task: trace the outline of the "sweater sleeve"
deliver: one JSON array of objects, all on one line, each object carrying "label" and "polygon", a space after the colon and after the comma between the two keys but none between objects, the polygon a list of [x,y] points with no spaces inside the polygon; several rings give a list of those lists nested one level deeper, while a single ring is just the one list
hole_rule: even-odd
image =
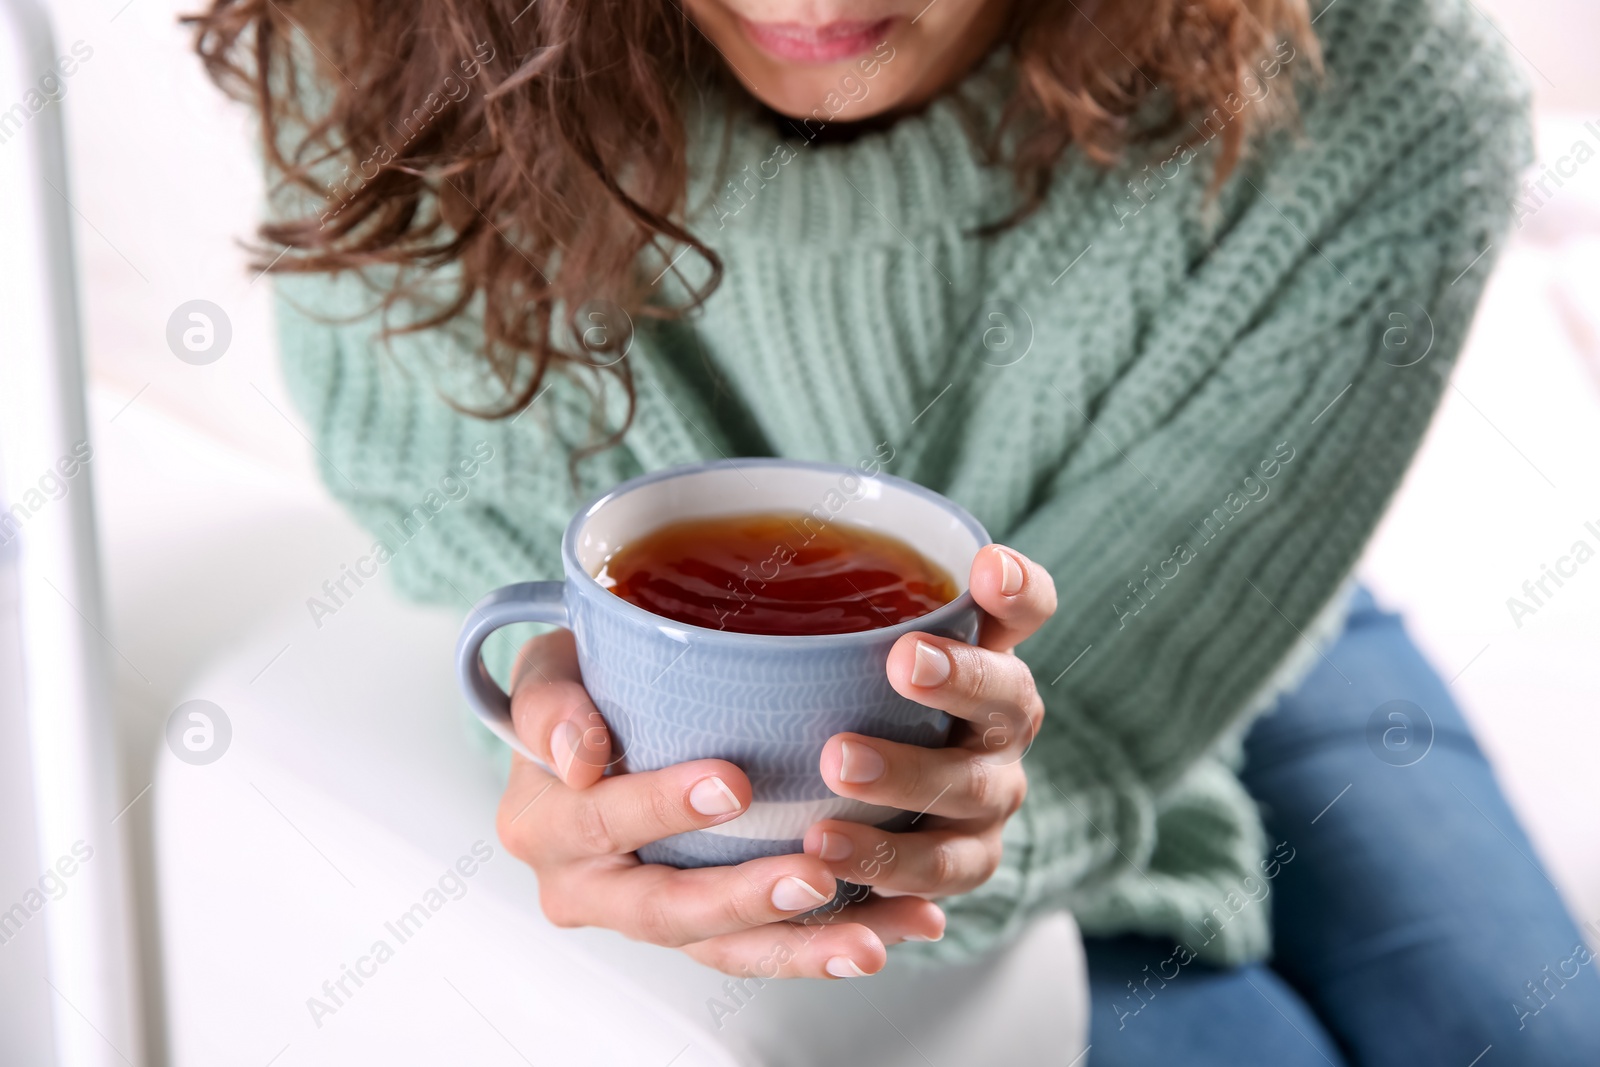
[{"label": "sweater sleeve", "polygon": [[[331,277],[290,275],[276,282],[276,314],[282,365],[291,397],[312,431],[318,469],[326,488],[375,539],[360,566],[385,573],[402,596],[467,612],[486,591],[511,582],[560,576],[559,542],[569,516],[598,489],[638,473],[638,459],[628,448],[614,448],[574,472],[567,459],[590,432],[592,398],[575,380],[552,373],[536,403],[516,417],[493,419],[472,417],[460,409],[493,409],[504,397],[473,361],[479,347],[473,319],[418,333],[385,333],[385,327],[413,312],[403,304],[388,319],[378,310],[385,281],[346,274]],[[508,685],[516,649],[542,627],[521,623],[496,632],[484,647],[485,664],[501,685]]]},{"label": "sweater sleeve", "polygon": [[[559,545],[567,520],[587,498],[661,460],[628,442],[571,463],[574,453],[595,443],[596,424],[617,425],[626,406],[619,390],[599,388],[597,376],[550,373],[530,406],[509,418],[480,417],[472,413],[498,411],[509,398],[503,383],[484,367],[481,299],[447,324],[415,332],[403,327],[450,304],[458,294],[459,264],[449,263],[425,272],[386,265],[331,273],[274,272],[275,319],[285,384],[314,441],[315,462],[325,487],[375,539],[357,566],[384,572],[402,596],[467,612],[488,591],[511,582],[560,576]],[[280,116],[275,133],[284,158],[322,158],[310,171],[330,194],[326,200],[287,180],[263,158],[268,187],[263,216],[277,221],[329,219],[341,211],[353,178],[336,131],[309,148],[301,144],[332,101],[325,59],[302,33],[290,41],[295,60],[275,72],[279,79],[294,78],[293,93],[308,117]],[[492,634],[482,653],[490,673],[506,687],[518,647],[543,626],[519,623]],[[330,597],[311,614],[320,627],[341,605]],[[417,213],[427,219],[436,209],[425,197]],[[385,295],[400,288],[406,296],[386,304]]]},{"label": "sweater sleeve", "polygon": [[[1482,17],[1454,0],[1347,1],[1318,22],[1328,66],[1324,85],[1302,98],[1300,131],[1268,138],[1222,191],[1216,234],[1194,259],[1182,286],[1151,314],[1139,360],[1085,414],[1095,422],[1009,541],[1051,569],[1062,597],[1059,613],[1018,651],[1032,668],[1047,705],[1046,724],[1026,755],[1030,793],[1006,830],[1003,868],[980,890],[944,901],[950,920],[946,940],[907,954],[959,958],[1009,938],[1037,911],[1070,907],[1085,932],[1125,929],[1139,915],[1177,937],[1263,862],[1259,820],[1240,833],[1166,832],[1226,808],[1254,809],[1218,750],[1284,665],[1307,655],[1313,622],[1335,599],[1400,480],[1436,407],[1507,226],[1517,172],[1529,156],[1523,91]],[[1265,922],[1233,924],[1198,954],[1219,962],[1261,956],[1265,950]]]}]

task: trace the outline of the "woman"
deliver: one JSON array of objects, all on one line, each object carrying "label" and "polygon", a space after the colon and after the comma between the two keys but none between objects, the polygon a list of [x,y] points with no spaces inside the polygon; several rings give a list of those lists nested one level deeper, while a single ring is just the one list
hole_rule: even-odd
[{"label": "woman", "polygon": [[[1492,33],[1464,0],[1215,1],[881,0],[851,6],[795,0],[303,2],[218,0],[198,22],[199,50],[220,82],[256,103],[277,184],[265,258],[279,275],[284,360],[293,392],[313,426],[329,487],[374,529],[409,512],[444,470],[477,455],[467,496],[431,507],[426,531],[394,553],[392,574],[413,596],[465,604],[502,582],[557,574],[559,530],[585,497],[643,470],[718,456],[777,454],[884,466],[953,496],[1014,547],[980,552],[970,583],[990,619],[977,647],[912,634],[895,647],[887,671],[902,694],[971,721],[998,705],[1028,738],[1026,759],[986,757],[976,723],[943,751],[839,735],[822,752],[821,773],[839,794],[928,814],[904,835],[837,821],[813,826],[802,854],[692,872],[639,864],[641,843],[736,817],[751,796],[739,768],[709,759],[645,774],[602,776],[612,749],[563,632],[532,638],[515,658],[515,728],[547,766],[514,759],[499,821],[502,842],[538,871],[543,909],[559,925],[607,925],[731,972],[826,978],[873,974],[895,955],[954,959],[1008,939],[1042,909],[1070,908],[1089,938],[1094,1062],[1341,1063],[1596,1062],[1594,967],[1564,973],[1582,940],[1540,872],[1507,853],[1528,849],[1447,696],[1393,622],[1347,585],[1349,573],[1428,423],[1502,234],[1526,140],[1524,102]],[[788,922],[827,899],[836,877],[874,887],[817,932]]]}]

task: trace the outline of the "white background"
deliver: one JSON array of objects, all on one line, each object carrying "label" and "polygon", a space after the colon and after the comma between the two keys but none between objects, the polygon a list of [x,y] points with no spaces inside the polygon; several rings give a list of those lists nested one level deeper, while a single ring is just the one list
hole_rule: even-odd
[{"label": "white background", "polygon": [[[262,191],[246,113],[220,97],[204,77],[170,0],[58,0],[53,4],[60,50],[81,39],[95,51],[69,80],[65,99],[86,347],[94,390],[91,410],[111,626],[129,797],[148,780],[159,731],[186,679],[230,638],[229,604],[270,594],[295,605],[366,541],[316,484],[308,442],[279,382],[266,281],[251,276],[237,242],[249,237]],[[1600,921],[1600,775],[1594,772],[1600,745],[1600,560],[1582,569],[1545,608],[1516,628],[1504,602],[1583,535],[1583,522],[1600,520],[1600,161],[1595,161],[1517,233],[1503,254],[1444,410],[1361,569],[1387,603],[1405,610],[1416,634],[1458,693],[1546,862],[1580,921]],[[1482,2],[1520,53],[1538,101],[1541,154],[1554,159],[1600,114],[1600,5],[1576,0]],[[167,317],[177,305],[198,297],[218,303],[232,319],[233,344],[222,361],[198,368],[176,361],[164,342]],[[150,810],[138,805],[129,814],[137,846],[148,850]],[[154,921],[146,859],[139,872],[146,922]]]}]

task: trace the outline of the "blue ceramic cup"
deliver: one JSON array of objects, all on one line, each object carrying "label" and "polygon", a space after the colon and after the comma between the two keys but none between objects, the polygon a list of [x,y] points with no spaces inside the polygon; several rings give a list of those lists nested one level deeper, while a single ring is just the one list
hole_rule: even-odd
[{"label": "blue ceramic cup", "polygon": [[[886,678],[886,655],[900,635],[919,630],[970,642],[976,640],[980,614],[966,586],[971,562],[989,537],[977,520],[955,503],[912,482],[859,468],[779,459],[740,459],[679,467],[632,479],[597,497],[571,520],[562,541],[563,580],[506,585],[475,605],[456,646],[458,679],[471,705],[491,730],[526,757],[535,758],[514,736],[508,698],[481,664],[481,648],[492,631],[512,623],[539,622],[569,628],[574,635],[583,683],[613,734],[613,773],[650,770],[700,758],[728,759],[748,775],[754,794],[748,811],[718,827],[671,836],[639,850],[641,860],[683,867],[721,865],[801,851],[803,834],[818,819],[831,818],[894,827],[912,815],[840,797],[827,788],[817,766],[826,739],[845,731],[930,747],[945,743],[950,718],[896,694]],[[617,547],[671,522],[775,511],[797,515],[794,550],[831,522],[863,527],[896,537],[948,571],[960,590],[956,599],[924,616],[874,630],[833,635],[783,636],[738,633],[681,623],[646,611],[602,587],[594,576]]]}]

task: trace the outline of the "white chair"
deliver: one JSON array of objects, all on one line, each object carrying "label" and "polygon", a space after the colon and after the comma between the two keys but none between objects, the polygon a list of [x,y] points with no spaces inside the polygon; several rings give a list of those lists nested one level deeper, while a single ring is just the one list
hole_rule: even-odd
[{"label": "white chair", "polygon": [[[1067,915],[1042,921],[1013,949],[981,963],[920,974],[895,971],[853,982],[773,982],[732,993],[728,978],[675,952],[638,944],[603,930],[561,931],[542,919],[532,872],[503,852],[492,830],[500,777],[460,711],[448,651],[459,617],[402,603],[381,587],[367,585],[318,632],[303,611],[270,620],[193,682],[190,695],[223,708],[233,736],[224,758],[200,767],[164,758],[155,787],[159,869],[172,1058],[176,1065],[215,1063],[248,1050],[263,1062],[287,1046],[284,1063],[515,1063],[517,1053],[535,1063],[830,1064],[1071,1063],[1083,1050],[1086,1010],[1081,943]],[[447,892],[427,900],[428,892],[464,856],[472,876],[447,878]]]}]

